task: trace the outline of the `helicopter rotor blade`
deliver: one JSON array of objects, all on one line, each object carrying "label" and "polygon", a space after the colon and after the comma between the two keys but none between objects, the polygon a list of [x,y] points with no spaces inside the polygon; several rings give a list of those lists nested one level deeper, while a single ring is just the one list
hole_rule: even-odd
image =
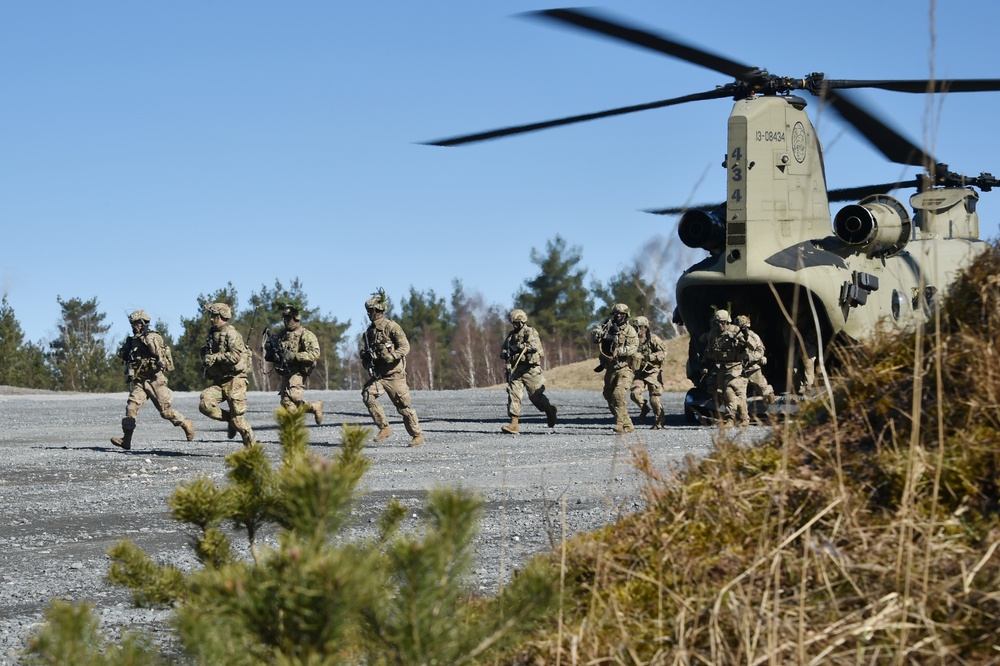
[{"label": "helicopter rotor blade", "polygon": [[634,112],[670,106],[690,102],[728,97],[730,94],[727,90],[718,88],[713,90],[654,102],[617,108],[598,112],[571,116],[558,119],[503,128],[472,134],[453,137],[424,143],[428,145],[441,146],[453,146],[489,140],[502,137],[536,131],[553,127],[588,121],[601,118],[626,114]]},{"label": "helicopter rotor blade", "polygon": [[[921,184],[919,178],[910,180],[829,190],[827,196],[829,202],[835,202],[855,200],[859,200],[869,195],[887,193],[894,190],[909,188],[919,188]],[[643,212],[659,215],[676,215],[685,213],[689,210],[725,211],[725,202],[707,203],[651,209],[644,209]]]},{"label": "helicopter rotor blade", "polygon": [[714,202],[712,203],[694,204],[681,206],[653,209],[643,209],[643,212],[658,215],[675,215],[682,214],[690,210],[694,210],[715,211],[721,209],[724,213],[725,209],[725,203],[721,202]]},{"label": "helicopter rotor blade", "polygon": [[953,79],[931,80],[865,80],[823,79],[823,86],[829,88],[843,89],[860,88],[868,88],[907,93],[950,93],[973,92],[1000,91],[1000,79]]},{"label": "helicopter rotor blade", "polygon": [[919,179],[913,179],[908,181],[877,184],[847,188],[840,188],[828,191],[827,197],[829,202],[852,201],[856,201],[873,194],[883,194],[898,189],[911,188],[917,188],[921,185]]},{"label": "helicopter rotor blade", "polygon": [[926,168],[931,164],[936,164],[937,160],[859,105],[848,99],[846,95],[825,87],[818,92],[836,112],[849,123],[887,158],[896,163]]},{"label": "helicopter rotor blade", "polygon": [[739,80],[747,80],[757,69],[684,43],[673,38],[655,34],[646,30],[630,26],[620,20],[602,16],[592,10],[566,8],[526,12],[524,16],[551,20],[616,39],[711,69]]}]

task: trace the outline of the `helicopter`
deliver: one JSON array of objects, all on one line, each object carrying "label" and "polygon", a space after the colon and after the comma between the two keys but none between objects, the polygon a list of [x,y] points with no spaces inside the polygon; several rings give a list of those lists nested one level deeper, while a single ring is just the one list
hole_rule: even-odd
[{"label": "helicopter", "polygon": [[[588,9],[551,9],[526,13],[528,17],[552,21],[705,67],[732,78],[731,82],[704,91],[653,102],[432,141],[429,145],[456,146],[629,113],[705,100],[732,99],[726,154],[727,201],[646,211],[680,216],[677,234],[686,246],[707,251],[708,256],[685,270],[677,282],[674,319],[690,332],[688,375],[694,385],[685,399],[685,417],[691,422],[718,416],[718,408],[705,381],[704,338],[717,308],[747,316],[768,350],[764,375],[781,398],[770,410],[791,412],[800,396],[814,390],[816,365],[831,361],[834,346],[862,340],[881,330],[904,330],[928,319],[958,273],[989,245],[979,238],[978,191],[990,191],[999,181],[987,172],[971,178],[954,172],[839,90],[869,88],[906,93],[956,93],[1000,90],[1000,79],[886,80],[830,79],[818,71],[799,78],[779,76]],[[827,188],[822,147],[807,112],[808,99],[795,93],[808,93],[838,114],[891,162],[924,168],[925,173],[911,180],[832,190]],[[914,188],[908,207],[888,192]],[[754,401],[757,414],[770,408],[764,400]],[[831,216],[831,202],[850,202]]]}]

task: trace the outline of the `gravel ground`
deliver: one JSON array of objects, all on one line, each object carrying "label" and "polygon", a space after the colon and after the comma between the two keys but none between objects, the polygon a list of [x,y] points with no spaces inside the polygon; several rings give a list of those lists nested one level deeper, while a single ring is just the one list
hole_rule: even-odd
[{"label": "gravel ground", "polygon": [[[166,501],[179,482],[203,474],[224,481],[224,457],[240,445],[227,439],[224,425],[204,418],[197,412],[197,393],[175,393],[175,407],[195,421],[196,439],[190,443],[147,403],[140,412],[130,453],[112,447],[108,438],[119,435],[126,394],[48,394],[0,395],[0,651],[0,664],[14,664],[50,598],[86,600],[95,605],[104,630],[114,637],[123,629],[144,631],[169,646],[168,611],[131,608],[129,592],[107,583],[108,549],[125,535],[158,560],[186,568],[197,566],[188,546],[189,531],[169,517]],[[640,442],[648,447],[655,462],[661,469],[689,454],[703,455],[718,430],[684,423],[681,393],[663,396],[668,428],[656,432],[643,428],[628,437],[614,437],[606,405],[597,391],[554,391],[551,397],[559,409],[559,423],[552,431],[544,426],[544,417],[528,405],[519,436],[502,435],[498,430],[505,421],[505,393],[496,389],[453,392],[414,392],[414,403],[425,431],[426,445],[411,449],[399,418],[387,403],[395,435],[366,449],[374,463],[364,482],[368,493],[358,508],[355,533],[362,534],[392,496],[416,509],[430,487],[459,485],[477,490],[487,503],[477,547],[476,581],[483,592],[494,592],[526,559],[558,542],[563,502],[568,533],[595,529],[641,507],[641,477],[628,465],[628,446]],[[357,392],[311,391],[306,397],[325,400],[327,417],[322,426],[309,425],[312,445],[321,454],[334,455],[338,444],[340,423],[371,423]],[[277,463],[280,451],[272,413],[278,402],[273,394],[251,393],[249,420]],[[753,426],[733,436],[757,439],[767,429]]]}]

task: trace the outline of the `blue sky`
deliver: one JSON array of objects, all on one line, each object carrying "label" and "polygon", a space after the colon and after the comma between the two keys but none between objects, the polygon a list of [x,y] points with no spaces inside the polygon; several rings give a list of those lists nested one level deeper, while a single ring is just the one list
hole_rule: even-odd
[{"label": "blue sky", "polygon": [[[0,3],[0,229],[0,284],[30,340],[54,338],[59,311],[56,297],[98,298],[118,339],[127,334],[126,312],[141,306],[178,333],[180,317],[194,314],[197,296],[233,283],[244,299],[263,285],[300,278],[314,308],[360,327],[363,301],[380,285],[397,301],[411,286],[448,296],[454,278],[489,301],[508,307],[516,290],[538,271],[528,255],[559,233],[580,249],[592,278],[606,280],[635,259],[650,241],[675,249],[666,264],[690,261],[673,240],[676,219],[649,215],[640,209],[720,199],[724,190],[723,156],[729,100],[705,101],[462,147],[437,149],[420,141],[700,92],[730,82],[716,72],[602,38],[514,15],[522,11],[572,4],[454,0],[434,2],[39,2]],[[931,52],[931,5],[917,0],[752,3],[725,0],[699,3],[621,1],[602,5],[611,15],[675,36],[732,59],[792,77],[823,70],[830,78],[927,78],[932,62],[938,78],[998,78],[995,26],[1000,22],[1000,2],[975,2],[936,11]],[[859,98],[962,173],[997,172],[999,92],[937,97],[930,106],[923,96],[866,90]],[[814,117],[826,151],[830,188],[883,182],[915,172],[887,162],[833,116]],[[982,236],[998,236],[1000,194],[984,193],[980,207]]]}]

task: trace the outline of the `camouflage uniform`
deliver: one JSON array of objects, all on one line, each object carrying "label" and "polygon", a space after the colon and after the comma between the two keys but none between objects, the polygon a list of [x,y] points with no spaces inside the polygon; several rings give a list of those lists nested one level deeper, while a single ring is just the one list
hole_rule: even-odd
[{"label": "camouflage uniform", "polygon": [[319,345],[316,335],[301,325],[301,314],[297,308],[289,306],[283,310],[284,329],[276,336],[267,335],[265,342],[265,360],[273,363],[274,370],[280,374],[282,381],[279,392],[281,406],[290,413],[296,413],[301,407],[308,413],[313,413],[316,424],[321,424],[323,420],[323,401],[307,403],[303,400],[306,380],[314,368],[321,354]]},{"label": "camouflage uniform", "polygon": [[[245,417],[247,409],[247,373],[251,367],[252,355],[239,332],[228,323],[233,314],[229,305],[222,303],[215,303],[206,308],[213,322],[205,346],[201,349],[206,377],[214,383],[201,393],[199,407],[200,412],[209,418],[228,423],[227,433],[230,440],[239,432],[245,447],[253,446],[253,432]],[[224,400],[228,403],[228,411],[220,408],[219,403]]]},{"label": "camouflage uniform", "polygon": [[537,332],[527,324],[527,316],[523,310],[516,309],[509,312],[509,321],[513,326],[503,343],[500,355],[507,365],[506,370],[508,402],[507,406],[510,423],[501,428],[502,432],[515,435],[519,430],[519,419],[522,408],[522,396],[525,389],[532,404],[539,410],[546,414],[548,427],[553,428],[556,422],[556,407],[551,404],[545,394],[544,378],[540,363],[544,352]]},{"label": "camouflage uniform", "polygon": [[375,296],[364,303],[371,323],[363,335],[363,345],[360,353],[363,364],[371,376],[362,389],[363,401],[379,430],[374,439],[378,443],[391,435],[392,431],[385,413],[378,400],[383,393],[387,394],[403,419],[404,425],[411,438],[410,446],[420,446],[424,441],[416,412],[411,405],[411,400],[405,372],[406,358],[410,348],[406,335],[399,325],[385,317],[385,297]]},{"label": "camouflage uniform", "polygon": [[767,363],[765,347],[760,337],[750,329],[750,319],[745,315],[739,315],[737,319],[737,323],[746,341],[747,356],[743,371],[748,383],[748,389],[750,385],[754,385],[768,404],[773,404],[776,400],[774,391],[762,372],[762,367]]},{"label": "camouflage uniform", "polygon": [[747,379],[743,375],[743,363],[746,357],[746,342],[738,326],[732,324],[728,311],[718,310],[715,315],[713,325],[709,334],[706,356],[716,367],[716,384],[715,388],[716,398],[726,409],[724,420],[725,425],[730,426],[737,424],[742,426],[749,425],[749,419],[746,395]]},{"label": "camouflage uniform", "polygon": [[[640,408],[640,419],[645,419],[651,408],[654,419],[652,429],[662,429],[664,416],[660,397],[664,392],[661,373],[663,364],[667,357],[666,346],[662,339],[650,331],[648,318],[641,316],[632,321],[638,333],[639,343],[638,351],[641,357],[641,362],[631,386],[631,398]],[[648,404],[643,397],[644,391],[648,391],[649,397]]]},{"label": "camouflage uniform", "polygon": [[134,334],[125,339],[117,354],[125,363],[126,373],[130,386],[130,393],[127,401],[126,415],[122,420],[123,437],[111,439],[112,444],[126,450],[130,450],[133,432],[136,426],[135,417],[147,398],[151,400],[163,418],[182,428],[188,442],[194,439],[193,421],[187,419],[178,411],[172,408],[172,395],[165,373],[174,369],[171,353],[160,334],[148,328],[150,321],[149,315],[144,310],[136,310],[128,316]]},{"label": "camouflage uniform", "polygon": [[600,345],[601,369],[605,371],[603,394],[615,419],[615,432],[621,434],[635,431],[628,412],[627,403],[630,388],[634,378],[634,373],[640,359],[638,352],[639,341],[637,332],[628,321],[629,309],[626,304],[616,304],[610,317],[599,327],[591,331],[592,341]]}]

